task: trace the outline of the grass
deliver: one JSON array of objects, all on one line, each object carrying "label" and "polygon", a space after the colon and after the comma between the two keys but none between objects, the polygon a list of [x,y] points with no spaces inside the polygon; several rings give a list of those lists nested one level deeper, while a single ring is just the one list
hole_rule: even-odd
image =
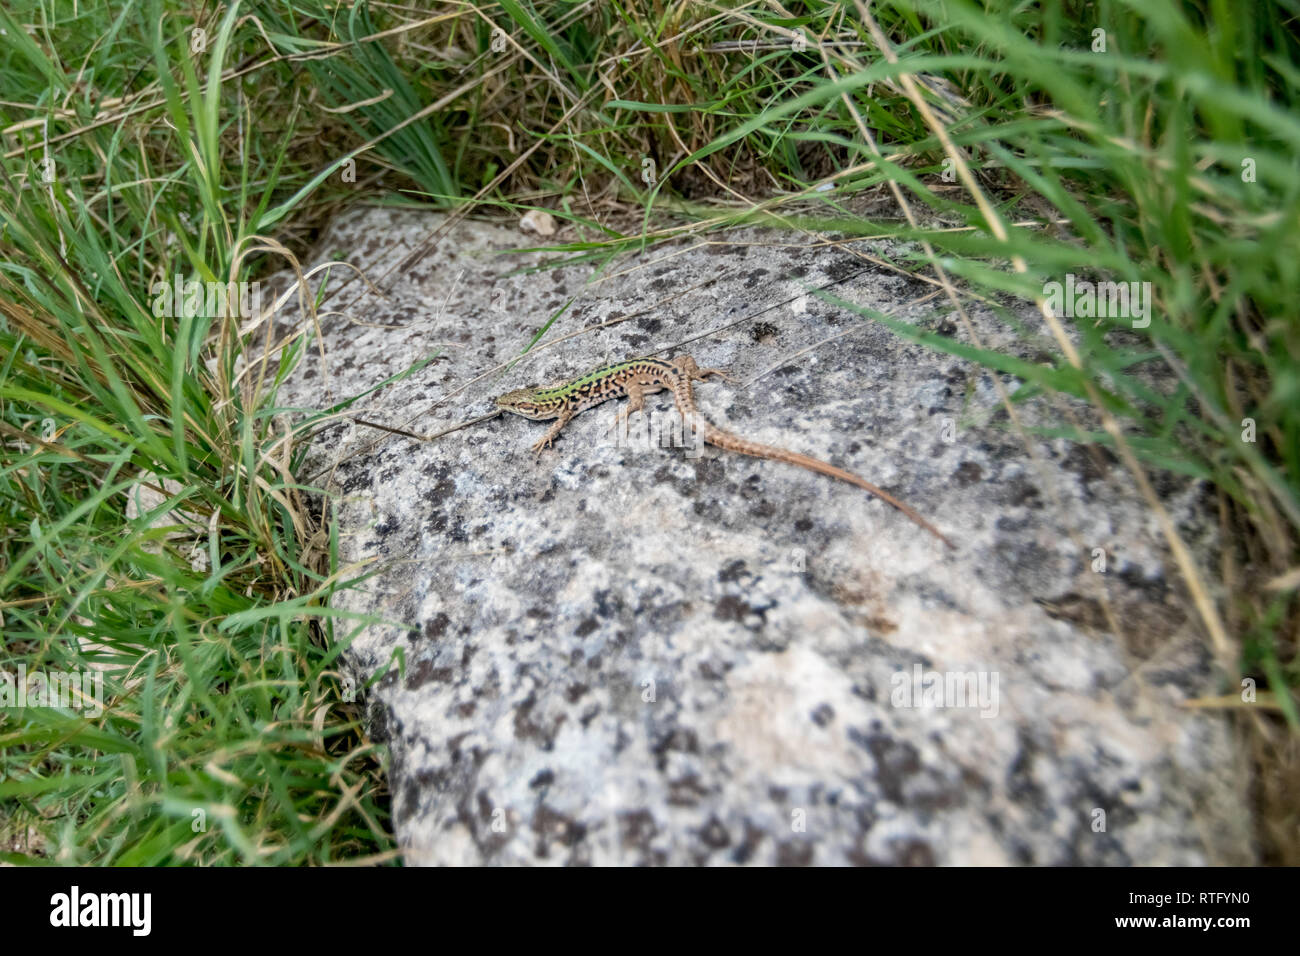
[{"label": "grass", "polygon": [[[249,139],[228,150],[231,124],[222,109],[220,72],[236,23],[229,15],[217,26],[206,87],[183,47],[146,26],[160,21],[157,8],[139,7],[108,24],[87,13],[60,28],[64,41],[45,50],[34,41],[7,47],[6,69],[29,84],[15,93],[47,120],[35,129],[51,172],[32,165],[30,154],[6,159],[0,209],[4,243],[0,282],[4,462],[0,482],[5,517],[1,581],[7,670],[103,674],[105,712],[96,719],[80,708],[10,710],[0,725],[0,787],[10,860],[108,864],[318,863],[385,857],[392,847],[381,752],[363,738],[357,704],[344,700],[336,659],[349,636],[327,604],[333,589],[349,584],[338,574],[332,526],[307,512],[292,473],[298,451],[273,406],[274,386],[289,364],[236,381],[235,366],[249,344],[229,310],[156,309],[158,284],[176,275],[210,281],[244,278],[273,193],[283,153],[260,155]],[[132,71],[160,70],[143,95],[158,103],[138,127],[93,126],[91,92],[50,50],[94,64],[94,73],[128,88]],[[93,127],[46,149],[63,123]],[[117,30],[123,43],[97,55],[98,39]],[[0,13],[7,34],[26,36],[20,21]]]},{"label": "grass", "polygon": [[[337,656],[357,624],[330,611],[329,595],[364,572],[338,566],[328,512],[313,512],[292,475],[313,420],[286,422],[275,390],[304,346],[299,339],[275,362],[256,363],[269,334],[222,310],[155,316],[159,280],[251,280],[294,261],[335,209],[357,201],[420,202],[464,214],[546,208],[573,228],[558,252],[596,267],[647,242],[748,221],[819,234],[895,236],[914,252],[896,265],[934,281],[959,319],[972,301],[1044,300],[1046,285],[1067,275],[1150,283],[1151,325],[1138,331],[1128,319],[1056,319],[1033,364],[871,315],[870,319],[1018,378],[1006,400],[1013,428],[1024,402],[1073,396],[1092,405],[1094,425],[1063,419],[1053,433],[1110,448],[1143,490],[1162,471],[1204,479],[1216,492],[1224,539],[1216,566],[1199,566],[1170,520],[1163,530],[1231,694],[1244,677],[1266,690],[1258,706],[1233,708],[1256,766],[1257,831],[1263,860],[1300,863],[1300,826],[1285,794],[1300,783],[1296,593],[1300,518],[1300,276],[1300,125],[1296,3],[1056,3],[739,4],[616,2],[451,4],[430,15],[383,3],[272,2],[196,8],[155,0],[108,9],[26,0],[1,10],[0,103],[0,505],[4,669],[103,670],[109,708],[97,719],[72,710],[8,710],[0,720],[0,829],[13,861],[317,863],[391,858],[382,752],[365,739],[356,703],[343,699]],[[906,216],[869,222],[849,211],[856,199],[890,197]],[[127,506],[143,484],[167,491],[157,505]],[[936,216],[967,229],[934,230]],[[1153,388],[1163,370],[1176,386]]]}]

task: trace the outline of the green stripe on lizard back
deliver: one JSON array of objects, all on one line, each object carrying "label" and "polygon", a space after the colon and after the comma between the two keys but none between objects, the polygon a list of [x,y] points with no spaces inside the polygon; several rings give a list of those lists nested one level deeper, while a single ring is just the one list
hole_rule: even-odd
[{"label": "green stripe on lizard back", "polygon": [[623,374],[642,368],[651,368],[672,370],[670,364],[661,360],[640,358],[617,362],[590,372],[564,384],[540,390],[535,393],[534,399],[539,402],[563,401],[578,394],[592,391],[607,383],[616,383]]}]

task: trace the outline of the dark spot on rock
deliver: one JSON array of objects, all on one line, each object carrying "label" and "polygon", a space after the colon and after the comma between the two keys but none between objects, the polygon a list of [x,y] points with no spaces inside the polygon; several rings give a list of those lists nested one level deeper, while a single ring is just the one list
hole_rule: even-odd
[{"label": "dark spot on rock", "polygon": [[1169,591],[1169,587],[1163,576],[1147,577],[1141,568],[1133,564],[1128,564],[1119,570],[1118,576],[1123,583],[1143,594],[1148,599],[1154,602],[1160,602],[1164,601]]},{"label": "dark spot on rock", "polygon": [[775,326],[768,322],[759,321],[752,328],[750,334],[752,341],[758,344],[762,344],[777,336],[778,330]]},{"label": "dark spot on rock", "polygon": [[427,621],[426,620],[423,630],[424,638],[434,639],[442,637],[445,633],[450,622],[448,615],[442,612],[439,612]]},{"label": "dark spot on rock", "polygon": [[722,823],[714,815],[698,832],[702,843],[714,850],[724,849],[731,844],[730,834]]},{"label": "dark spot on rock", "polygon": [[407,690],[417,690],[429,682],[448,683],[452,680],[454,673],[453,669],[448,667],[434,667],[432,661],[426,659],[418,662],[413,666],[407,676],[405,686]]},{"label": "dark spot on rock", "polygon": [[493,804],[485,790],[481,790],[477,793],[478,815],[479,821],[483,823],[487,823],[491,821],[493,814],[494,808]]},{"label": "dark spot on rock", "polygon": [[968,767],[963,767],[961,773],[962,784],[969,790],[977,791],[984,800],[991,792],[991,786],[989,780],[974,770]]},{"label": "dark spot on rock", "polygon": [[851,256],[846,256],[822,265],[822,270],[832,280],[839,281],[847,278],[864,269],[861,261]]},{"label": "dark spot on rock", "polygon": [[758,285],[768,273],[767,269],[760,268],[750,272],[745,281],[745,288],[751,289]]},{"label": "dark spot on rock", "polygon": [[409,776],[404,784],[398,803],[396,819],[399,823],[411,818],[419,808],[419,800],[421,789],[414,776]]},{"label": "dark spot on rock", "polygon": [[744,833],[741,841],[731,855],[732,863],[743,864],[749,861],[753,856],[765,835],[763,831],[753,825],[747,818],[744,822]]},{"label": "dark spot on rock", "polygon": [[610,618],[620,613],[625,606],[621,595],[615,594],[608,589],[596,590],[593,596],[596,603],[595,611],[601,618]]},{"label": "dark spot on rock", "polygon": [[713,617],[717,620],[736,622],[751,629],[760,628],[766,622],[766,612],[775,606],[775,602],[762,606],[750,605],[736,595],[725,595],[715,603]]},{"label": "dark spot on rock", "polygon": [[736,559],[727,564],[718,574],[718,580],[722,583],[736,583],[740,581],[743,576],[748,577],[749,575],[745,561],[741,559]]},{"label": "dark spot on rock", "polygon": [[744,258],[748,256],[750,252],[749,246],[744,244],[738,244],[726,247],[727,254],[735,256],[739,258]]},{"label": "dark spot on rock", "polygon": [[835,714],[833,709],[828,703],[823,703],[813,710],[810,716],[813,722],[819,727],[824,728],[828,726],[834,719]]},{"label": "dark spot on rock", "polygon": [[623,848],[640,851],[642,864],[656,863],[663,864],[666,860],[666,853],[653,850],[651,844],[659,830],[651,813],[646,809],[619,814],[617,818],[620,842]]},{"label": "dark spot on rock", "polygon": [[748,606],[738,597],[734,595],[726,595],[714,605],[714,619],[731,621],[741,623],[748,611]]},{"label": "dark spot on rock", "polygon": [[1190,480],[1189,478],[1164,469],[1154,469],[1149,474],[1156,495],[1163,500],[1167,500],[1180,492]]},{"label": "dark spot on rock", "polygon": [[1038,509],[1042,507],[1041,493],[1025,475],[1017,475],[1006,483],[1006,488],[1003,494],[999,496],[1002,502],[1014,506],[1023,506],[1033,509]]},{"label": "dark spot on rock", "polygon": [[697,671],[701,677],[707,680],[721,680],[725,678],[727,667],[724,665],[720,665],[710,660],[700,661]]},{"label": "dark spot on rock", "polygon": [[981,480],[983,476],[983,470],[979,464],[971,461],[963,461],[954,472],[954,476],[961,486],[968,486]]},{"label": "dark spot on rock", "polygon": [[422,492],[420,496],[422,500],[434,504],[443,503],[455,496],[456,490],[456,483],[450,476],[442,475],[436,483]]},{"label": "dark spot on rock", "polygon": [[1108,630],[1107,619],[1103,605],[1099,600],[1081,595],[1074,591],[1051,598],[1035,598],[1035,603],[1042,607],[1047,615],[1056,620],[1063,620],[1089,630]]},{"label": "dark spot on rock", "polygon": [[1001,516],[995,521],[994,525],[995,529],[1008,535],[1011,535],[1022,530],[1031,524],[1031,519],[1024,517]]},{"label": "dark spot on rock", "polygon": [[876,778],[885,797],[900,806],[905,803],[904,787],[908,779],[920,771],[921,765],[918,753],[912,744],[881,734],[873,734],[865,738],[865,742],[876,763]]},{"label": "dark spot on rock", "polygon": [[369,699],[374,703],[368,710],[368,728],[370,736],[376,741],[385,742],[391,740],[389,710],[373,697]]},{"label": "dark spot on rock", "polygon": [[669,782],[667,801],[672,806],[693,807],[698,805],[702,799],[708,795],[708,791],[702,783],[697,775],[693,773],[687,773],[682,777]]},{"label": "dark spot on rock", "polygon": [[541,750],[550,751],[554,745],[554,734],[564,719],[563,715],[559,716],[549,729],[533,719],[532,714],[537,704],[535,693],[530,692],[529,697],[516,706],[514,713],[514,729],[516,738],[535,741]]},{"label": "dark spot on rock", "polygon": [[562,814],[542,803],[535,811],[531,821],[531,828],[537,836],[536,855],[544,859],[548,857],[551,843],[556,842],[566,847],[573,848],[586,837],[586,826]]},{"label": "dark spot on rock", "polygon": [[529,782],[530,789],[536,789],[549,786],[554,782],[555,778],[554,772],[549,769],[543,769],[535,775],[533,779]]},{"label": "dark spot on rock", "polygon": [[1042,805],[1046,798],[1041,788],[1033,778],[1033,767],[1038,748],[1022,728],[1018,733],[1019,748],[1008,771],[1007,778],[1007,790],[1012,799],[1037,806]]},{"label": "dark spot on rock", "polygon": [[1092,444],[1073,444],[1062,460],[1062,467],[1077,474],[1082,482],[1085,492],[1090,498],[1092,493],[1091,483],[1105,480],[1108,475],[1118,461],[1114,453],[1104,446]]},{"label": "dark spot on rock", "polygon": [[913,839],[900,842],[895,845],[895,859],[899,865],[916,867],[921,866],[931,867],[936,865],[935,855],[930,845],[920,840]]},{"label": "dark spot on rock", "polygon": [[699,739],[695,731],[689,728],[677,727],[670,732],[662,736],[652,745],[651,752],[656,756],[656,769],[664,770],[667,762],[666,755],[673,751],[690,754],[698,754],[700,750]]},{"label": "dark spot on rock", "polygon": [[372,485],[371,474],[365,469],[359,467],[355,469],[347,469],[344,473],[348,476],[339,484],[344,492],[354,492],[364,487],[368,487]]}]

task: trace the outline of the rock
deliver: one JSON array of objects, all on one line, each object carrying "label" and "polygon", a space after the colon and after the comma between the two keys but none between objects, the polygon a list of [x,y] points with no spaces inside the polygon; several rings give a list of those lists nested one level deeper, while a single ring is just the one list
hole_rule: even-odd
[{"label": "rock", "polygon": [[548,237],[554,235],[557,229],[554,217],[542,210],[530,210],[521,219],[519,225],[520,232],[533,233],[543,237]]},{"label": "rock", "polygon": [[[335,596],[335,606],[383,620],[360,629],[345,656],[359,683],[404,655],[369,692],[371,731],[391,746],[396,833],[411,862],[433,864],[1220,864],[1252,861],[1246,783],[1225,717],[1180,702],[1224,689],[1151,516],[1115,459],[1060,439],[1032,439],[1036,462],[1003,413],[990,371],[916,345],[808,291],[818,288],[963,341],[967,332],[925,282],[799,235],[746,232],[658,247],[596,272],[586,263],[540,272],[543,254],[509,254],[518,233],[468,221],[452,228],[428,255],[395,271],[385,292],[323,319],[329,391],[314,344],[282,392],[280,404],[316,409],[367,389],[430,355],[439,360],[353,406],[359,418],[428,435],[490,410],[492,396],[529,383],[563,380],[625,356],[687,353],[740,379],[696,386],[702,410],[719,426],[845,466],[908,502],[959,543],[954,552],[860,489],[784,464],[719,451],[617,447],[611,403],[578,416],[540,457],[527,450],[547,426],[509,416],[423,442],[339,421],[318,432],[298,476],[336,493],[342,562],[378,561],[381,573]],[[432,215],[372,208],[343,216],[321,241],[376,279],[444,221]],[[1162,479],[1165,503],[1202,559],[1214,548],[1215,523],[1198,484]],[[986,344],[1038,361],[1046,333],[1031,307],[1015,309],[1029,336],[1020,339],[988,309],[972,302],[971,318]],[[1035,399],[1017,407],[1027,425],[1061,426],[1063,409],[1088,428],[1088,408]],[[902,261],[904,246],[875,240],[855,245],[875,258]],[[539,348],[508,370],[541,328],[554,319]],[[646,400],[656,417],[672,406],[663,393]],[[343,310],[352,289],[323,306]]]}]

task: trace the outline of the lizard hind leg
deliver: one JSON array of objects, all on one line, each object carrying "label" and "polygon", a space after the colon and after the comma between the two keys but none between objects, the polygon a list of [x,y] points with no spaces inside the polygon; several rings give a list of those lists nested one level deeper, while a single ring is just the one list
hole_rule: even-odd
[{"label": "lizard hind leg", "polygon": [[682,373],[688,377],[688,381],[694,379],[703,380],[711,375],[720,377],[725,381],[734,383],[738,380],[720,369],[712,368],[700,368],[691,355],[677,357],[673,362]]},{"label": "lizard hind leg", "polygon": [[644,400],[645,392],[640,382],[630,381],[624,385],[628,400],[624,409],[616,414],[614,422],[616,431],[618,430],[622,422],[630,418],[631,414],[644,411]]}]

